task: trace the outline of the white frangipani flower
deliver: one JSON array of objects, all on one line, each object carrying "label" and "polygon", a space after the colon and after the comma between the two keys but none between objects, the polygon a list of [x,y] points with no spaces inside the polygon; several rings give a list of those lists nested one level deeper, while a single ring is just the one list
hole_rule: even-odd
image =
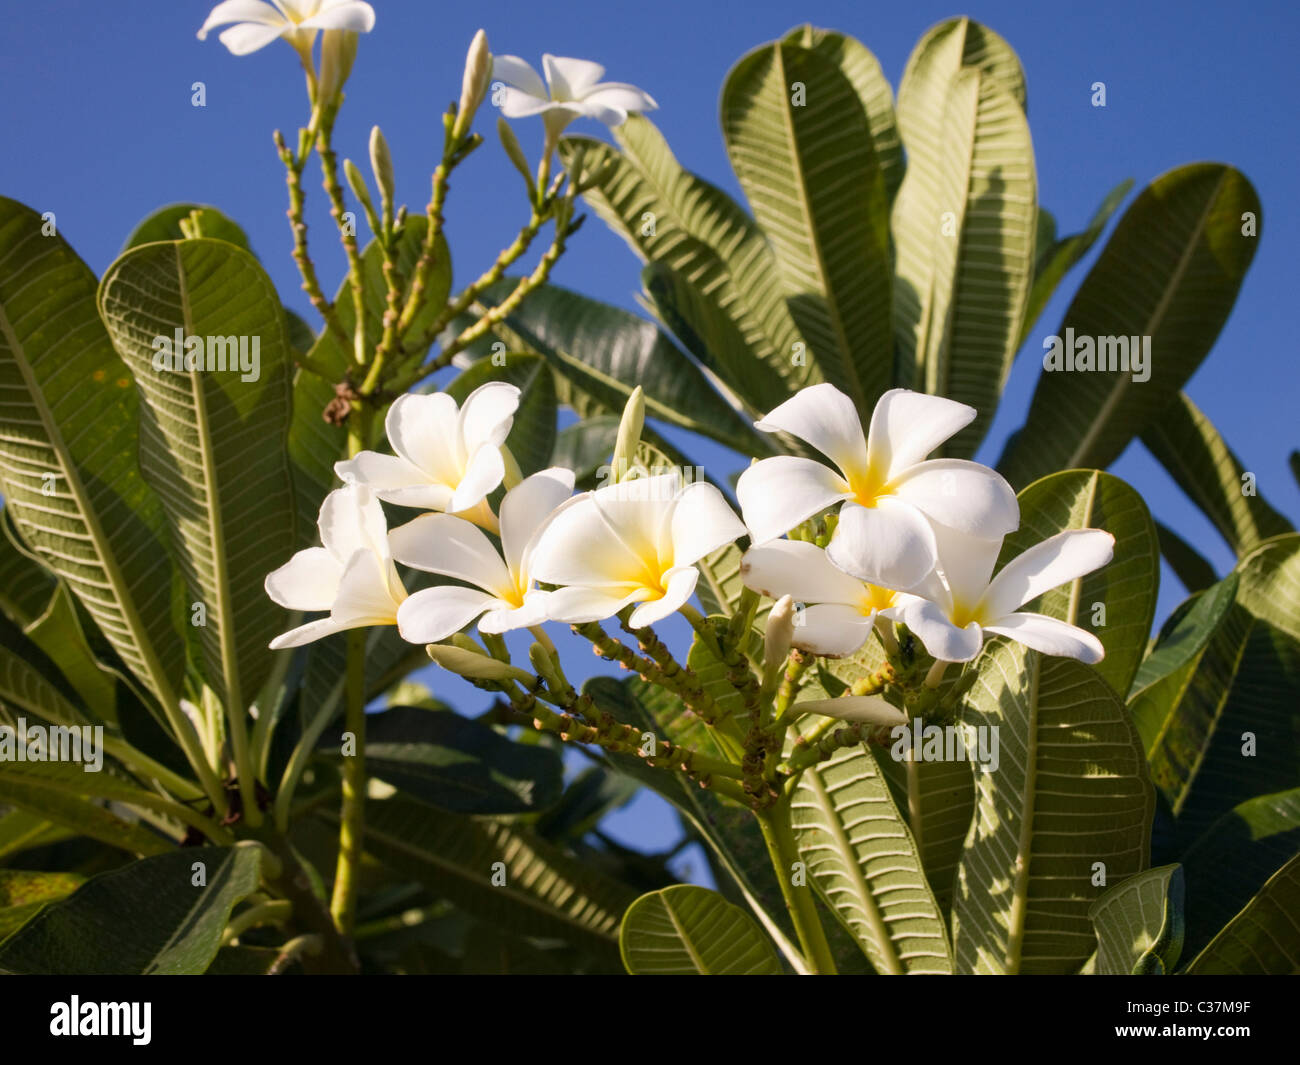
[{"label": "white frangipani flower", "polygon": [[574,497],[556,512],[540,539],[532,558],[532,574],[539,581],[562,586],[546,599],[548,617],[566,623],[592,622],[611,617],[630,604],[640,603],[628,621],[634,629],[664,619],[684,605],[694,591],[699,574],[695,562],[746,533],[744,527],[716,487],[702,482],[683,487],[679,471],[666,474],[631,479]]},{"label": "white frangipani flower", "polygon": [[234,55],[245,55],[260,49],[280,37],[287,39],[300,53],[310,49],[317,30],[339,30],[360,33],[369,32],[375,24],[374,8],[363,0],[260,0],[225,0],[213,9],[196,36],[204,41],[209,31],[219,25],[235,23],[219,34],[219,39]]},{"label": "white frangipani flower", "polygon": [[467,519],[495,532],[499,527],[485,499],[502,481],[506,472],[502,447],[510,431],[521,393],[516,386],[503,382],[490,382],[473,391],[458,410],[455,400],[445,393],[401,395],[390,407],[384,426],[395,456],[365,450],[352,459],[336,463],[335,472],[343,481],[364,484],[384,501],[404,506],[447,512]]},{"label": "white frangipani flower", "polygon": [[840,657],[851,654],[863,645],[870,635],[877,616],[890,617],[894,616],[897,593],[859,580],[845,573],[830,562],[825,551],[814,544],[801,541],[779,540],[747,550],[741,561],[741,579],[747,587],[773,598],[789,595],[805,605],[794,628],[793,646],[823,657]]},{"label": "white frangipani flower", "polygon": [[322,504],[318,524],[322,546],[302,550],[265,578],[265,588],[272,601],[298,612],[329,611],[329,617],[310,622],[274,638],[270,649],[296,647],[349,628],[396,624],[398,609],[407,596],[389,552],[385,516],[379,503],[363,486],[349,485],[329,493]]},{"label": "white frangipani flower", "polygon": [[500,510],[502,554],[498,553],[485,534],[472,524],[447,514],[426,514],[390,532],[390,547],[397,561],[418,569],[471,583],[475,587],[439,586],[415,592],[402,605],[396,618],[402,638],[414,643],[433,643],[452,635],[478,616],[480,632],[492,634],[538,625],[547,619],[545,609],[546,592],[533,587],[531,560],[538,536],[553,512],[573,494],[574,472],[557,466],[529,476],[505,495]]},{"label": "white frangipani flower", "polygon": [[1010,561],[990,580],[1002,541],[962,536],[938,527],[939,569],[911,594],[900,595],[895,615],[920,639],[932,656],[941,661],[969,661],[979,653],[986,633],[1004,635],[1032,649],[1050,655],[1071,657],[1093,665],[1104,657],[1104,647],[1094,635],[1074,625],[1036,613],[1018,612],[1020,606],[1045,592],[1093,571],[1110,562],[1115,538],[1108,532],[1092,529],[1064,531],[1040,543]]},{"label": "white frangipani flower", "polygon": [[927,454],[970,422],[977,414],[973,408],[947,399],[901,389],[888,390],[877,402],[866,437],[852,400],[828,382],[805,388],[754,424],[765,432],[783,431],[809,443],[832,461],[835,469],[809,458],[782,456],[760,460],[741,474],[736,492],[756,547],[770,541],[823,509],[845,500],[827,553],[834,564],[870,583],[906,587],[922,579],[934,564],[935,547],[931,523],[994,539],[1017,529],[1020,515],[1013,490],[999,474],[975,462],[953,459],[924,460]]},{"label": "white frangipani flower", "polygon": [[633,113],[657,109],[657,104],[647,93],[629,84],[600,81],[605,72],[604,67],[593,62],[544,54],[545,83],[530,64],[518,57],[507,55],[494,56],[493,77],[504,83],[496,99],[505,117],[517,118],[543,114],[549,143],[553,143],[563,129],[577,117],[586,117],[596,119],[610,126],[620,125]]}]

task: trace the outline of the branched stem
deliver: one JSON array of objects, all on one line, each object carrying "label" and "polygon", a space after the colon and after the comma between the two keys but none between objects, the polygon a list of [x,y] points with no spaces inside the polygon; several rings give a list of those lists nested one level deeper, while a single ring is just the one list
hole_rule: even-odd
[{"label": "branched stem", "polygon": [[775,807],[757,814],[775,874],[797,933],[804,958],[813,975],[837,975],[837,969],[818,914],[812,888],[806,884],[797,888],[793,882],[793,865],[801,860],[791,825],[790,804],[788,796]]}]

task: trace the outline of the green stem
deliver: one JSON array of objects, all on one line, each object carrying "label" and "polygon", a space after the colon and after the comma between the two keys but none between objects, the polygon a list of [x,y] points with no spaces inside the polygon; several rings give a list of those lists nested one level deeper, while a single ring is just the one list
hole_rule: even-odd
[{"label": "green stem", "polygon": [[758,812],[757,816],[786,905],[796,930],[804,958],[813,975],[837,975],[837,969],[818,914],[812,887],[795,887],[792,880],[792,870],[794,863],[802,860],[795,841],[790,819],[790,802],[787,796],[769,810]]}]

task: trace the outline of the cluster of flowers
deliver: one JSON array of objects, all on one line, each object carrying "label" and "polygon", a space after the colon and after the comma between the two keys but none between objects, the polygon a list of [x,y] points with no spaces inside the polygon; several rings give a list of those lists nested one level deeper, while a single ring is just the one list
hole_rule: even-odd
[{"label": "cluster of flowers", "polygon": [[[335,466],[344,486],[327,496],[318,520],[322,546],[301,551],[265,580],[269,596],[289,609],[330,613],[275,638],[272,648],[293,647],[344,629],[393,623],[414,644],[442,641],[477,618],[481,633],[498,634],[551,621],[574,624],[604,620],[635,604],[628,625],[646,627],[685,607],[696,587],[699,560],[745,536],[752,541],[741,562],[744,581],[755,591],[804,603],[792,644],[823,657],[852,654],[887,618],[903,622],[939,661],[968,661],[978,654],[986,632],[1007,636],[1035,650],[1096,663],[1104,653],[1096,636],[1059,620],[1017,610],[1024,602],[1109,562],[1114,538],[1102,530],[1065,531],[1035,546],[992,574],[1004,537],[1020,524],[1015,494],[997,473],[975,462],[924,457],[972,420],[976,412],[965,404],[899,389],[882,395],[865,436],[852,400],[827,383],[806,388],[755,424],[762,431],[784,433],[810,444],[834,465],[795,455],[763,459],[743,472],[737,487],[743,523],[716,486],[684,482],[678,472],[631,478],[574,496],[574,472],[554,467],[521,479],[505,443],[519,402],[519,389],[497,381],[474,390],[460,408],[448,394],[404,395],[391,406],[385,426],[394,456],[367,451]],[[794,526],[838,506],[828,546],[780,537]],[[441,585],[406,594],[394,562],[471,585]],[[379,501],[431,511],[389,532]],[[495,513],[488,499],[504,481],[507,489]]]}]

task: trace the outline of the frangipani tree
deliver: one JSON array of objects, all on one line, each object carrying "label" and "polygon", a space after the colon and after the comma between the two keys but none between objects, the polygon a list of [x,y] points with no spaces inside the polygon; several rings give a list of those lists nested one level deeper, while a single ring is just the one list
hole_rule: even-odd
[{"label": "frangipani tree", "polygon": [[[743,57],[723,85],[723,137],[749,208],[679,166],[648,118],[655,100],[588,61],[545,55],[542,73],[474,38],[422,216],[398,205],[395,161],[377,126],[368,147],[371,176],[336,155],[333,132],[356,47],[376,16],[359,1],[219,4],[206,23],[236,55],[289,43],[306,69],[310,114],[297,139],[275,138],[286,171],[293,253],[320,329],[285,311],[240,228],[213,208],[182,204],[145,219],[101,280],[28,207],[0,199],[0,482],[5,498],[0,587],[0,890],[0,954],[2,971],[224,971],[865,972],[1291,972],[1300,950],[1276,922],[1298,900],[1296,678],[1300,662],[1299,538],[1279,513],[1241,487],[1242,465],[1180,389],[1213,344],[1253,255],[1260,207],[1245,177],[1216,163],[1172,170],[1130,204],[1065,315],[1070,361],[1044,370],[1028,417],[994,470],[973,462],[1013,361],[1061,278],[1098,240],[1129,186],[1112,191],[1085,232],[1061,239],[1038,202],[1022,71],[1004,40],[969,19],[948,20],[921,38],[895,98],[869,51],[851,37],[804,27]],[[520,236],[480,278],[457,281],[443,232],[450,176],[481,144],[473,120],[489,101],[542,138],[535,164],[502,120],[503,153],[526,181]],[[580,196],[641,255],[648,321],[548,284],[578,225]],[[640,784],[665,795],[708,851],[718,891],[674,883],[664,859],[618,848],[596,826]],[[1104,467],[1139,436],[1239,553],[1224,580]],[[325,295],[306,237],[304,178],[314,155],[349,267],[335,298]],[[707,478],[655,426],[686,427],[756,460],[735,485]],[[565,625],[632,675],[574,683],[555,632]],[[102,729],[102,772],[48,755],[55,729]],[[1161,552],[1194,594],[1150,640]],[[88,942],[75,959],[53,949],[87,921],[131,929],[130,951]],[[469,683],[494,694],[493,709],[474,719],[451,708]],[[579,117],[610,123],[618,147],[565,131]],[[1123,337],[1128,368],[1096,370],[1100,341]],[[689,647],[655,633],[671,614],[692,626]],[[507,276],[545,231],[551,238],[526,277]],[[566,781],[559,752],[575,747],[591,764]],[[364,248],[346,218],[355,206],[373,234]],[[530,651],[512,656],[502,634],[528,631]],[[408,679],[433,660],[436,694]]]}]

